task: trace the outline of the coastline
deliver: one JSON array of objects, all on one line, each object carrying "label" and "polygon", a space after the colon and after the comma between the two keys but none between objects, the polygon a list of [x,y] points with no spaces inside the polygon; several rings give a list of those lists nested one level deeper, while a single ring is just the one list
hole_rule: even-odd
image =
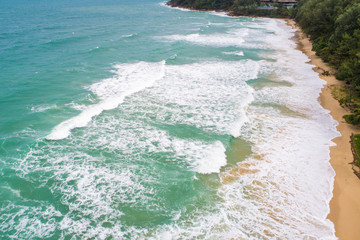
[{"label": "coastline", "polygon": [[[330,163],[335,172],[332,198],[329,203],[330,211],[327,217],[334,225],[336,237],[342,240],[347,240],[360,239],[360,230],[359,226],[360,220],[360,179],[354,173],[352,169],[353,155],[351,150],[350,137],[353,134],[360,134],[360,128],[347,123],[342,116],[352,113],[350,111],[340,106],[339,102],[332,96],[332,86],[343,86],[344,82],[337,80],[333,74],[326,76],[322,74],[326,71],[330,73],[335,71],[325,63],[312,49],[312,43],[308,37],[303,33],[301,29],[294,20],[287,18],[274,18],[285,21],[290,26],[296,30],[294,38],[298,49],[304,53],[310,60],[308,64],[314,65],[313,71],[318,73],[319,77],[326,82],[319,97],[319,101],[324,108],[330,111],[332,118],[338,122],[337,129],[341,135],[331,140],[337,145],[330,147]],[[199,10],[183,8],[166,4],[167,6],[189,10],[202,11],[210,11],[208,10]],[[224,12],[227,16],[234,17],[230,12]],[[255,16],[245,16],[248,17],[257,17]]]},{"label": "coastline", "polygon": [[335,226],[335,234],[340,239],[360,239],[360,230],[359,226],[360,218],[360,179],[354,174],[350,163],[353,161],[353,157],[350,144],[350,137],[352,133],[360,133],[359,128],[345,122],[342,116],[350,112],[340,106],[339,102],[332,96],[332,91],[331,86],[336,85],[343,85],[344,83],[336,79],[334,75],[325,76],[321,74],[325,71],[332,72],[332,69],[318,57],[312,49],[312,44],[309,38],[305,36],[300,28],[296,24],[294,20],[286,19],[287,24],[296,30],[295,40],[299,49],[311,59],[308,63],[314,65],[314,71],[318,73],[320,78],[326,81],[327,83],[322,90],[319,99],[323,107],[330,111],[331,116],[338,122],[337,130],[342,135],[332,140],[337,145],[330,147],[330,162],[336,174],[335,177],[333,192],[333,197],[330,202],[330,212],[327,218],[333,222]]},{"label": "coastline", "polygon": [[[312,43],[308,37],[303,33],[301,29],[294,20],[287,18],[274,18],[285,21],[290,26],[296,30],[294,38],[298,49],[304,53],[310,60],[308,63],[315,66],[313,70],[318,73],[320,78],[326,82],[319,97],[319,101],[324,108],[330,111],[330,115],[338,122],[337,130],[342,134],[332,140],[336,145],[330,147],[330,163],[335,172],[333,191],[333,196],[329,203],[330,211],[327,217],[334,224],[336,237],[342,240],[347,240],[360,239],[360,229],[358,226],[360,222],[360,179],[354,174],[352,169],[353,155],[351,150],[350,137],[352,133],[356,134],[360,134],[360,128],[347,123],[342,116],[352,113],[339,105],[339,102],[332,96],[332,86],[343,86],[344,82],[337,80],[333,74],[326,76],[321,74],[327,71],[332,74],[333,69],[326,64],[312,49]],[[223,12],[230,17],[234,17],[230,12]],[[207,10],[199,10],[183,8],[181,9],[200,11],[209,11]],[[165,5],[171,7],[182,8],[177,6]],[[257,17],[255,16],[245,16],[248,17]]]}]

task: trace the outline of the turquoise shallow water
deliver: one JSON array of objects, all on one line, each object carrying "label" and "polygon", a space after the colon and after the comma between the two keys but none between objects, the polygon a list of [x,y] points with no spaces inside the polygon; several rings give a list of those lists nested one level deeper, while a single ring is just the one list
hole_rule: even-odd
[{"label": "turquoise shallow water", "polygon": [[305,56],[297,50],[291,40],[292,30],[279,20],[228,17],[221,13],[195,12],[169,8],[159,1],[40,1],[0,1],[0,78],[2,82],[0,93],[0,168],[0,235],[2,239],[226,239],[237,237],[247,239],[265,239],[334,238],[333,224],[326,219],[333,180],[333,172],[329,164],[328,150],[332,138],[337,135],[335,123],[319,104],[317,98],[323,83],[312,71]]}]

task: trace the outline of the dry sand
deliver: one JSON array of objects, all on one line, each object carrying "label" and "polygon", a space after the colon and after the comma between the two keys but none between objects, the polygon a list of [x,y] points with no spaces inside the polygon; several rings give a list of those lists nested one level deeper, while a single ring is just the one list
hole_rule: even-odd
[{"label": "dry sand", "polygon": [[320,101],[323,107],[329,110],[331,115],[339,124],[337,128],[342,135],[332,140],[337,144],[330,148],[330,162],[336,173],[333,192],[333,197],[330,202],[330,213],[328,217],[335,225],[336,236],[341,240],[360,240],[360,179],[354,174],[350,163],[353,159],[350,143],[350,137],[352,133],[360,133],[359,128],[346,123],[342,116],[350,112],[340,106],[339,102],[333,98],[331,91],[331,86],[345,84],[337,80],[333,75],[325,76],[321,74],[325,71],[332,72],[332,69],[319,58],[312,49],[312,42],[302,32],[293,20],[287,20],[288,24],[297,30],[296,37],[298,48],[306,54],[310,59],[309,64],[315,65],[314,71],[318,73],[321,78],[327,82],[322,91],[320,97]]}]

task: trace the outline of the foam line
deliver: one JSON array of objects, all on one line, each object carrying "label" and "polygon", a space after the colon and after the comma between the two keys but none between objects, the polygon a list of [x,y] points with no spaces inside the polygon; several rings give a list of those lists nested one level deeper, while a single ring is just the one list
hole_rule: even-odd
[{"label": "foam line", "polygon": [[105,110],[110,110],[116,108],[123,102],[126,97],[153,85],[155,81],[163,77],[165,72],[165,60],[158,63],[153,63],[141,62],[134,64],[127,64],[117,65],[117,76],[109,79],[106,79],[89,87],[93,92],[103,99],[99,103],[89,106],[78,115],[57,125],[46,138],[49,140],[58,140],[63,139],[69,136],[72,129],[86,126],[94,116],[101,114]]}]

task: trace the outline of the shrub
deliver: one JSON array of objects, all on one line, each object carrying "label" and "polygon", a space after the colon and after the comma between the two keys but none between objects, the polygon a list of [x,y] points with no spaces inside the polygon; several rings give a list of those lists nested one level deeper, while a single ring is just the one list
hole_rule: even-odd
[{"label": "shrub", "polygon": [[344,120],[345,118],[346,122],[351,124],[356,125],[360,123],[360,115],[354,114],[350,114],[348,115],[344,115]]}]

